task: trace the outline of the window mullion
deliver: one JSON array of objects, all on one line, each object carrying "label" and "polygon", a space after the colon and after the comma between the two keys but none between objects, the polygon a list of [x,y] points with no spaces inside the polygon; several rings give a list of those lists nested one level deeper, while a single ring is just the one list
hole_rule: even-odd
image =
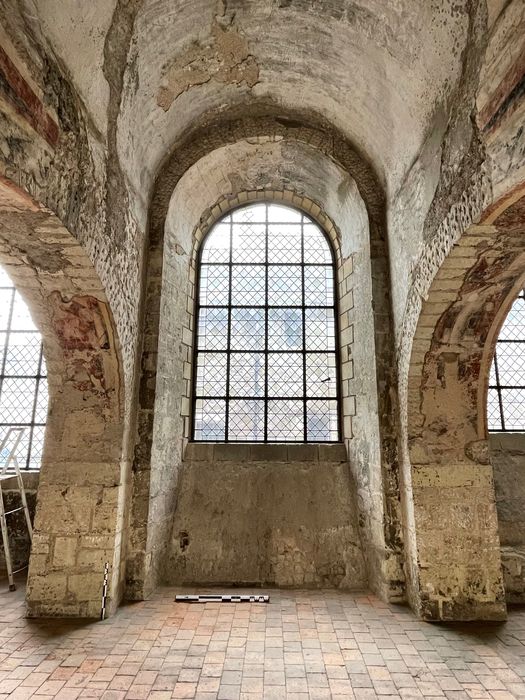
[{"label": "window mullion", "polygon": [[0,379],[0,401],[2,397],[3,386],[5,377],[6,365],[6,361],[8,352],[14,306],[15,297],[16,293],[16,289],[14,287],[11,294],[10,305],[8,316],[7,325],[5,332],[6,334],[4,344],[4,355],[2,359],[2,363]]},{"label": "window mullion", "polygon": [[269,312],[268,308],[269,302],[269,288],[268,290],[269,280],[268,239],[269,234],[268,219],[268,206],[266,203],[265,208],[265,346],[264,344],[265,350],[264,356],[265,360],[265,378],[264,401],[264,442],[268,442],[268,366],[269,348],[268,344],[269,330]]},{"label": "window mullion", "polygon": [[306,387],[306,304],[304,252],[304,216],[301,214],[301,261],[302,265],[301,272],[302,294],[302,351],[303,373],[303,436],[304,442],[308,442],[307,419],[307,402],[306,398],[307,394]]},{"label": "window mullion", "polygon": [[32,410],[27,453],[26,465],[26,469],[29,470],[33,443],[33,437],[37,407],[38,393],[40,388],[42,373],[41,375],[43,355],[43,345],[41,342],[38,364],[38,369],[35,383],[35,387]]},{"label": "window mullion", "polygon": [[496,380],[496,386],[498,398],[499,409],[500,413],[501,429],[503,432],[505,429],[505,423],[503,407],[503,403],[501,391],[501,386],[499,376],[499,372],[497,358],[497,345],[494,355],[494,365]]},{"label": "window mullion", "polygon": [[232,277],[233,267],[232,263],[233,259],[233,217],[230,215],[230,229],[229,252],[228,285],[228,316],[226,352],[226,380],[225,403],[225,441],[228,442],[229,434],[229,419],[230,397],[230,368],[231,346],[232,301]]}]

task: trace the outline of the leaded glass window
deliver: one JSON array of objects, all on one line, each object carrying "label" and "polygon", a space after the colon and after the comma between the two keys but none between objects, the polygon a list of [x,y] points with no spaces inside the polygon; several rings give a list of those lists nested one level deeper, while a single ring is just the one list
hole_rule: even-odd
[{"label": "leaded glass window", "polygon": [[[42,350],[42,337],[32,320],[28,308],[5,271],[0,267],[0,441],[4,438],[11,427],[23,427],[25,430],[16,455],[21,468],[32,470],[40,468],[48,406],[48,391],[46,365]],[[5,463],[11,442],[9,442],[0,455],[0,467]]]},{"label": "leaded glass window", "polygon": [[520,432],[525,432],[525,292],[522,291],[512,306],[502,327],[498,339],[489,378],[488,401],[487,411],[489,431]]},{"label": "leaded glass window", "polygon": [[313,220],[295,209],[268,203],[262,203],[236,209],[218,222],[209,233],[201,249],[199,272],[193,414],[193,439],[200,441],[256,442],[331,442],[339,440],[338,375],[333,252],[325,234]]}]

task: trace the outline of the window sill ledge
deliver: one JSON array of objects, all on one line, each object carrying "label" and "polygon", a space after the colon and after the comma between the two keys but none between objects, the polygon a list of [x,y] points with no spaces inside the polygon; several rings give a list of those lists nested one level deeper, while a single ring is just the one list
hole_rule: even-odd
[{"label": "window sill ledge", "polygon": [[184,462],[218,462],[222,461],[235,462],[250,462],[261,461],[284,462],[347,462],[347,453],[344,443],[314,443],[302,444],[280,443],[209,443],[189,442],[186,447],[184,457]]}]

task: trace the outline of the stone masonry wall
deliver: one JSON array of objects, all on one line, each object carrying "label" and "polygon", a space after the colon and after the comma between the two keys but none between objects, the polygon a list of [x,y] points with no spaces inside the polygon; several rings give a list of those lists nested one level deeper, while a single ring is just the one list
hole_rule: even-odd
[{"label": "stone masonry wall", "polygon": [[506,597],[508,603],[525,603],[525,433],[492,433],[489,438],[490,454],[493,467],[499,532],[502,555],[502,563]]},{"label": "stone masonry wall", "polygon": [[183,465],[170,549],[164,564],[163,578],[166,583],[263,585],[360,589],[366,586],[367,581],[358,528],[354,486],[351,482],[345,447],[341,445],[215,445],[192,443],[187,446]]}]

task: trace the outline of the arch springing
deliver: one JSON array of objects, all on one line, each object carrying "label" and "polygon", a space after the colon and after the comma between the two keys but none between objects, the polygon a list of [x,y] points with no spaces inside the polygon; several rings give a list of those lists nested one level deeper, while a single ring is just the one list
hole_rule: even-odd
[{"label": "arch springing", "polygon": [[340,440],[338,369],[336,339],[336,312],[333,253],[325,234],[313,220],[297,210],[270,203],[259,203],[234,210],[217,222],[208,235],[200,251],[193,409],[193,439],[201,441],[252,442],[331,442]]}]

